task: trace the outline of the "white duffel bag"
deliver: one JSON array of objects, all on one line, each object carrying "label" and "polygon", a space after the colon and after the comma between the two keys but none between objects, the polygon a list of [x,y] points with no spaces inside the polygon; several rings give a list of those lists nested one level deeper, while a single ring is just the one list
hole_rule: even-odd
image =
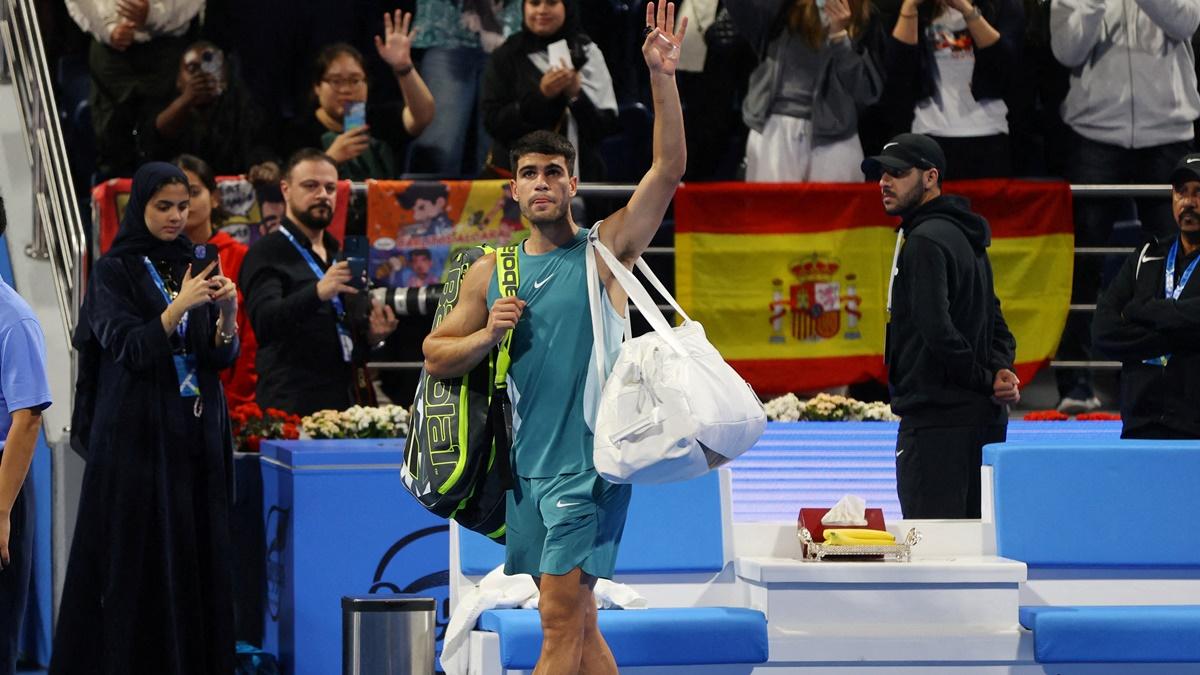
[{"label": "white duffel bag", "polygon": [[725,361],[706,338],[702,325],[690,319],[641,258],[636,264],[651,285],[670,303],[684,323],[672,329],[638,279],[599,241],[597,228],[591,229],[586,260],[597,372],[606,373],[599,283],[595,255],[599,255],[654,331],[624,342],[613,369],[604,384],[595,421],[594,467],[609,482],[650,484],[692,479],[741,455],[757,441],[766,427],[765,408],[751,388]]}]

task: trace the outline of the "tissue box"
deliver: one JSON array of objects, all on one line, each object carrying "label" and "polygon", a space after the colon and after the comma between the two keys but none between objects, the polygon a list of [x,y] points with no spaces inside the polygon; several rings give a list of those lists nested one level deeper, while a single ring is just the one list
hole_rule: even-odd
[{"label": "tissue box", "polygon": [[[798,528],[806,528],[810,534],[814,542],[820,543],[824,541],[824,531],[826,527],[821,521],[830,508],[801,508],[798,518]],[[865,512],[867,524],[863,526],[829,525],[830,528],[843,527],[854,527],[884,531],[886,530],[883,510],[879,508],[867,508]],[[806,557],[808,552],[804,549],[803,553]],[[806,545],[802,543],[802,548],[807,549]]]}]

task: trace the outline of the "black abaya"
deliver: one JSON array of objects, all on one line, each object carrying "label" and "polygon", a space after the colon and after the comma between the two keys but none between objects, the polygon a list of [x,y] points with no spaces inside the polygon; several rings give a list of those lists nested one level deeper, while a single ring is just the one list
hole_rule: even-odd
[{"label": "black abaya", "polygon": [[[229,509],[233,444],[218,370],[233,364],[239,343],[214,347],[218,308],[207,304],[189,312],[186,348],[196,356],[203,411],[196,417],[196,399],[180,396],[171,343],[159,320],[167,304],[136,249],[99,259],[91,277],[76,336],[77,348],[89,342],[96,347],[80,367],[91,371],[94,404],[84,443],[88,458],[49,672],[57,674],[222,674],[233,672],[234,645]],[[143,250],[168,275],[180,280],[186,260],[152,243]],[[75,404],[90,399],[83,391]]]}]

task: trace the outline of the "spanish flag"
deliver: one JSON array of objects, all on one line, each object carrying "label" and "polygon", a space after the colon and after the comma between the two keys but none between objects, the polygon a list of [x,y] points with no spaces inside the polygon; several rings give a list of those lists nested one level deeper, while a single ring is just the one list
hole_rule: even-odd
[{"label": "spanish flag", "polygon": [[[838,386],[887,376],[883,360],[888,277],[899,219],[885,215],[875,184],[771,184],[709,183],[683,186],[676,195],[676,296],[686,311],[704,325],[707,335],[724,357],[761,394],[770,395]],[[1026,383],[1055,353],[1069,307],[1073,258],[1073,226],[1070,189],[1066,183],[1005,180],[947,182],[943,191],[968,197],[974,210],[989,220],[993,238],[989,252],[1003,313],[1017,341],[1017,373]]]}]

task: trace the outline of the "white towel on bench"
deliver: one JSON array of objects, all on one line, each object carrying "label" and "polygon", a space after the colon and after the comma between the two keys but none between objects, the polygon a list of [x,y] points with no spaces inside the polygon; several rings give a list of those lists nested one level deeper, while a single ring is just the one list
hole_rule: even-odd
[{"label": "white towel on bench", "polygon": [[[482,613],[490,609],[507,609],[512,608],[537,609],[539,592],[530,575],[525,574],[510,576],[504,574],[502,565],[487,574],[480,582],[478,586],[464,595],[452,612],[443,642],[441,663],[446,675],[467,675],[469,665],[469,636]],[[630,587],[604,579],[599,579],[594,589],[598,609],[638,609],[647,607],[646,600]]]}]

